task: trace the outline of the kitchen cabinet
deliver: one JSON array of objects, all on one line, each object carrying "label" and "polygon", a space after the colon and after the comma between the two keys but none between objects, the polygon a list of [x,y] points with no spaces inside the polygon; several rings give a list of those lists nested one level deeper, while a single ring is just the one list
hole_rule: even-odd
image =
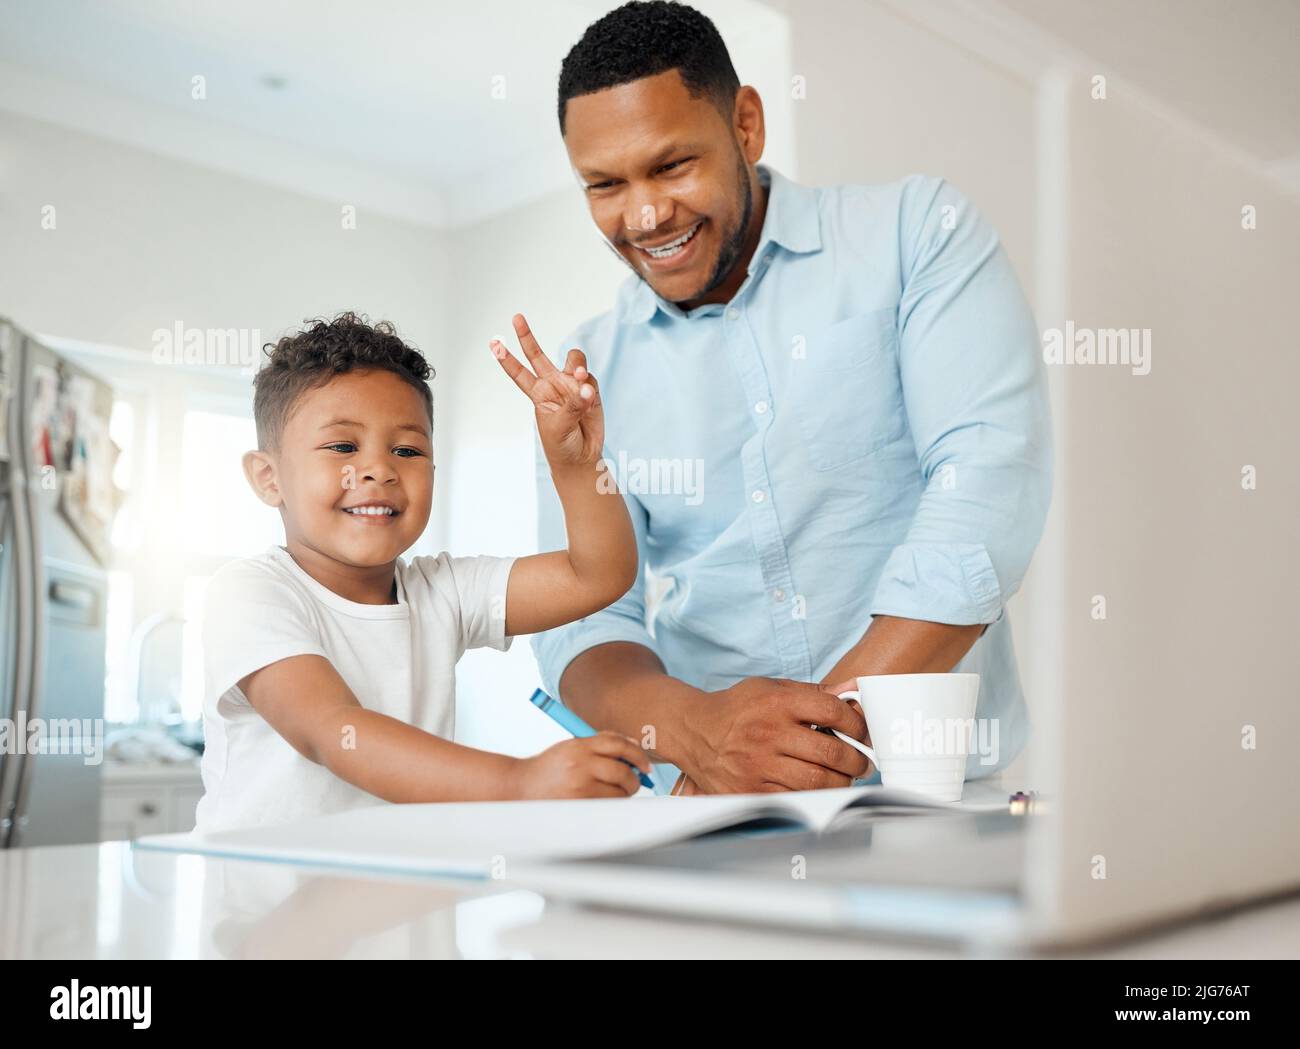
[{"label": "kitchen cabinet", "polygon": [[191,831],[194,827],[196,806],[203,793],[198,760],[186,763],[130,764],[108,761],[104,762],[100,813],[100,841],[127,840],[150,834]]}]

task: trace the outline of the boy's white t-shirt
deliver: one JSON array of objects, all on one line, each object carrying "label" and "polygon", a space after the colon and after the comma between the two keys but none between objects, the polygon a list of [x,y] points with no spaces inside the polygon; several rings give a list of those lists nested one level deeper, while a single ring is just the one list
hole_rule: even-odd
[{"label": "boy's white t-shirt", "polygon": [[360,704],[449,740],[454,736],[456,662],[467,649],[486,646],[507,650],[512,639],[504,635],[506,589],[513,558],[428,556],[396,561],[397,604],[366,605],[342,598],[309,576],[283,547],[273,546],[261,555],[226,564],[209,580],[203,621],[205,751],[200,765],[205,792],[197,808],[196,831],[205,832],[275,823],[383,803],[300,754],[261,717],[236,685],[245,675],[288,657],[309,654],[324,656],[342,677]]}]

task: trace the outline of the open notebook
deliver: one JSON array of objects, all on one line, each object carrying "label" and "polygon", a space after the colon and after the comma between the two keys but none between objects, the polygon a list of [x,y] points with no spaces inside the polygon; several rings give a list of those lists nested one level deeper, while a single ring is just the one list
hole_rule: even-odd
[{"label": "open notebook", "polygon": [[194,852],[217,856],[455,876],[502,876],[512,862],[586,859],[648,848],[761,821],[779,820],[804,829],[823,831],[869,814],[934,811],[981,812],[1007,810],[1006,788],[968,782],[962,802],[943,804],[910,792],[876,786],[776,794],[706,796],[682,798],[641,796],[625,799],[378,805],[281,825],[200,835],[196,832],[144,837],[132,843],[137,849]]}]

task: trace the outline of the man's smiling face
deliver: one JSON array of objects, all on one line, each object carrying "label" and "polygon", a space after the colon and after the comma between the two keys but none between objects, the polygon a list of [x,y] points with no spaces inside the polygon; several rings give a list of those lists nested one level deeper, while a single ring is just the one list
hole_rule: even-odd
[{"label": "man's smiling face", "polygon": [[689,308],[722,289],[732,292],[744,274],[735,272],[755,244],[753,165],[762,154],[763,136],[761,103],[752,88],[742,88],[737,96],[737,121],[727,119],[709,97],[692,95],[675,69],[568,100],[565,115],[565,141],[571,163],[583,186],[594,221],[610,245],[661,297]]}]

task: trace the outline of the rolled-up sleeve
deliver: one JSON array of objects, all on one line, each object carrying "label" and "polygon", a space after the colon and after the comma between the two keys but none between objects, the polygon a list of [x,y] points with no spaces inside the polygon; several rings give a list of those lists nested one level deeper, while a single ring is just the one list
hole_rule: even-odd
[{"label": "rolled-up sleeve", "polygon": [[[644,555],[647,520],[645,510],[633,496],[623,495],[634,527],[638,552],[637,582],[618,601],[604,609],[568,625],[534,635],[531,643],[539,666],[544,690],[551,696],[560,697],[559,682],[569,663],[584,651],[602,644],[619,641],[633,642],[654,650],[655,646],[646,625]],[[551,477],[549,467],[539,445],[535,445],[539,548],[542,552],[567,547],[567,537],[562,508]]]},{"label": "rolled-up sleeve", "polygon": [[900,235],[903,288],[899,308],[899,365],[905,406],[925,487],[904,542],[894,548],[881,571],[873,596],[872,613],[959,625],[997,622],[1009,597],[1019,588],[1042,532],[1051,495],[1051,422],[1045,370],[1035,323],[1012,267],[993,229],[958,191],[940,179],[915,178],[905,188]]}]

